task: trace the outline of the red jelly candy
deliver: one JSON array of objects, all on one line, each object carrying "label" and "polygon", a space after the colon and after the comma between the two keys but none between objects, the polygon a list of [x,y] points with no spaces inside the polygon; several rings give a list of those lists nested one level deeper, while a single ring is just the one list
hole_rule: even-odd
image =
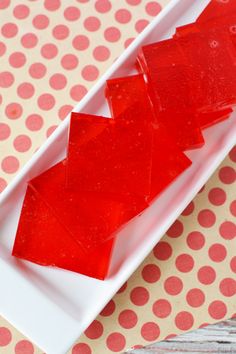
[{"label": "red jelly candy", "polygon": [[236,50],[228,35],[217,30],[213,30],[209,31],[203,31],[198,34],[185,36],[178,39],[178,43],[184,54],[191,65],[192,65],[196,78],[198,78],[198,87],[194,85],[192,100],[193,106],[200,112],[206,112],[217,111],[222,109],[231,108],[231,105],[236,103],[236,65],[235,67]]},{"label": "red jelly candy", "polygon": [[139,114],[134,117],[138,121],[143,119],[144,116],[147,121],[149,121],[153,128],[153,148],[152,159],[151,182],[151,191],[148,200],[150,202],[161,192],[179,175],[191,164],[190,160],[183,154],[168,135],[164,127],[161,123],[157,114],[155,117],[152,105],[147,93],[147,86],[142,75],[136,75],[110,80],[107,82],[106,95],[108,99],[110,109],[114,118],[119,119],[120,109],[125,110],[134,102],[139,105]]},{"label": "red jelly candy", "polygon": [[232,14],[236,14],[236,1],[234,0],[211,0],[207,7],[204,10],[199,17],[198,16],[197,22],[205,22],[219,18],[223,19],[227,16],[231,16]]},{"label": "red jelly candy", "polygon": [[81,191],[77,190],[75,186],[69,189],[65,188],[65,174],[66,170],[65,161],[59,163],[31,181],[30,185],[41,197],[71,236],[85,251],[93,248],[97,245],[104,242],[110,238],[114,237],[114,233],[120,226],[145,208],[144,203],[140,203],[133,201],[133,204],[125,205],[119,200],[112,199],[108,196],[95,193]]},{"label": "red jelly candy", "polygon": [[142,74],[138,74],[140,75],[135,75],[108,80],[105,92],[106,97],[108,101],[110,110],[113,118],[118,117],[122,113],[128,108],[133,105],[143,103],[141,104],[150,105],[150,99],[147,90],[147,86],[145,82]]},{"label": "red jelly candy", "polygon": [[[79,190],[87,191],[107,193],[120,196],[133,195],[144,197],[150,194],[151,176],[152,140],[152,128],[147,124],[145,124],[145,116],[140,124],[135,123],[135,116],[139,114],[136,105],[123,113],[119,120],[115,120],[83,114],[73,113],[71,119],[68,156],[68,185],[72,186],[76,185]],[[81,136],[86,135],[91,129],[98,131],[98,135],[85,144],[81,145]]]},{"label": "red jelly candy", "polygon": [[73,239],[66,229],[36,191],[29,186],[25,197],[13,250],[12,254],[17,257],[45,266],[50,266],[57,267],[76,272],[98,279],[104,279],[108,272],[114,240],[110,240],[86,253],[83,250]]},{"label": "red jelly candy", "polygon": [[224,120],[228,119],[233,111],[231,108],[213,112],[202,113],[197,116],[197,119],[199,124],[203,129],[211,126]]},{"label": "red jelly candy", "polygon": [[[139,56],[139,62],[143,70],[147,76],[150,96],[155,109],[157,120],[163,123],[169,134],[175,141],[181,150],[186,150],[200,147],[205,143],[200,129],[195,118],[195,114],[192,108],[190,82],[198,84],[191,68],[186,64],[187,62],[180,49],[174,40],[165,41],[143,47],[142,51]],[[165,57],[165,47],[167,47],[167,53]],[[167,64],[165,67],[165,61]],[[171,51],[172,44],[173,47]]]}]

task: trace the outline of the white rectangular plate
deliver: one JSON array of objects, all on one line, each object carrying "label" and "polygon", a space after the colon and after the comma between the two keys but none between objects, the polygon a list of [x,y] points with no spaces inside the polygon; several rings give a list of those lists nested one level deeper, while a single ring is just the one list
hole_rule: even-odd
[{"label": "white rectangular plate", "polygon": [[[156,201],[144,214],[129,225],[122,231],[116,246],[110,277],[104,282],[66,271],[38,266],[12,257],[11,252],[26,186],[26,181],[30,179],[64,157],[67,143],[69,116],[26,165],[14,180],[0,196],[0,277],[1,281],[0,302],[0,313],[22,332],[49,354],[64,354],[97,315],[105,305],[145,258],[166,231],[208,179],[236,142],[236,132],[235,115],[227,121],[205,131],[206,144],[204,148],[188,153],[193,160],[193,165],[174,183]],[[136,55],[139,47],[144,44],[167,38],[173,34],[177,26],[193,21],[203,8],[208,4],[210,0],[173,0],[138,37],[78,105],[74,110],[107,115],[108,111],[104,96],[104,85],[107,78],[126,75],[133,72]]]}]

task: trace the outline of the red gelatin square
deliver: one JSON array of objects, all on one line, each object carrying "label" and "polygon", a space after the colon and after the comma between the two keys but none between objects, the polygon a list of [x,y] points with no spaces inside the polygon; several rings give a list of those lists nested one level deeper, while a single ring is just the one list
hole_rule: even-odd
[{"label": "red gelatin square", "polygon": [[142,75],[136,75],[110,80],[107,82],[106,95],[108,99],[110,109],[114,118],[119,119],[120,109],[124,110],[134,102],[141,102],[143,106],[139,106],[139,114],[134,117],[137,121],[142,120],[145,116],[147,121],[149,121],[153,128],[153,146],[151,180],[151,192],[148,201],[150,202],[160,193],[179,175],[191,164],[190,160],[183,154],[172,140],[170,135],[168,135],[164,127],[161,123],[158,115],[155,115],[153,110],[152,105],[147,93],[147,86]]},{"label": "red gelatin square", "polygon": [[224,120],[228,119],[233,111],[231,108],[213,112],[201,113],[197,116],[197,118],[198,122],[202,129],[207,128]]},{"label": "red gelatin square", "polygon": [[113,248],[114,240],[110,240],[86,253],[83,250],[74,240],[58,219],[36,191],[29,186],[26,193],[19,222],[17,233],[12,254],[17,257],[40,265],[47,266],[57,267],[86,275],[98,279],[104,279],[107,275]]},{"label": "red gelatin square", "polygon": [[[151,175],[152,141],[152,129],[144,120],[138,124],[135,121],[135,117],[138,113],[137,107],[133,106],[123,113],[119,120],[115,120],[83,114],[73,113],[71,119],[71,123],[68,154],[68,185],[72,187],[76,185],[79,190],[106,193],[121,196],[131,195],[143,197],[150,195]],[[87,137],[87,131],[97,130],[98,134],[85,144],[81,144],[81,138],[83,141],[83,135]]]},{"label": "red gelatin square", "polygon": [[236,50],[228,35],[218,30],[213,30],[209,31],[202,31],[198,34],[185,36],[178,39],[179,45],[187,59],[194,69],[196,78],[198,78],[198,86],[193,81],[194,87],[190,88],[193,93],[192,100],[193,106],[200,112],[206,112],[217,111],[222,109],[231,108],[232,104],[236,104],[236,65],[235,67]]},{"label": "red gelatin square", "polygon": [[236,1],[234,0],[211,0],[207,7],[206,7],[197,19],[197,22],[207,22],[211,20],[213,20],[217,18],[223,19],[228,16],[231,16],[232,14],[236,14]]},{"label": "red gelatin square", "polygon": [[105,94],[108,101],[109,107],[113,118],[117,117],[127,109],[131,106],[136,104],[149,105],[151,104],[150,99],[148,95],[148,88],[145,82],[143,75],[139,74],[140,75],[136,75],[118,78],[108,80],[107,85],[105,90]]},{"label": "red gelatin square", "polygon": [[125,204],[120,200],[96,193],[86,192],[77,190],[76,186],[67,190],[65,184],[66,160],[54,166],[39,176],[30,181],[30,185],[41,197],[73,239],[86,251],[93,248],[97,245],[102,243],[115,236],[115,233],[122,224],[142,211],[147,206],[137,200],[129,200],[129,205]]}]

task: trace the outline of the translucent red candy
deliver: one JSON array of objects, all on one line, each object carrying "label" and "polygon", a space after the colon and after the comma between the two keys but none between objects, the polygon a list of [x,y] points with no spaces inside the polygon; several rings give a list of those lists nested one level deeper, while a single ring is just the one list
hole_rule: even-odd
[{"label": "translucent red candy", "polygon": [[147,86],[142,75],[130,76],[107,81],[106,94],[113,117],[113,118],[118,119],[121,117],[120,112],[126,110],[134,101],[138,105],[137,113],[134,117],[137,122],[142,121],[144,118],[152,124],[153,134],[152,167],[151,172],[151,191],[148,200],[150,202],[161,192],[192,163],[179,149],[171,138],[167,133],[164,125],[160,122],[159,115],[155,115],[147,91]]},{"label": "translucent red candy", "polygon": [[114,236],[114,233],[124,221],[124,209],[123,205],[119,200],[111,199],[106,196],[77,190],[76,185],[72,189],[65,188],[65,174],[66,170],[65,161],[63,161],[48,170],[31,181],[30,186],[37,192],[52,211],[60,222],[74,239],[84,250],[88,250]]},{"label": "translucent red candy", "polygon": [[194,81],[192,100],[193,104],[199,112],[207,112],[229,108],[236,103],[236,68],[235,63],[236,53],[236,49],[233,44],[228,35],[217,30],[212,30],[210,31],[201,31],[201,33],[184,36],[178,39],[178,43],[188,61],[192,65],[198,85],[197,87]]},{"label": "translucent red candy", "polygon": [[150,96],[156,112],[157,118],[167,129],[168,134],[174,139],[181,150],[186,150],[200,147],[205,143],[199,126],[196,120],[195,113],[192,106],[192,92],[189,85],[198,84],[195,78],[195,73],[189,65],[178,44],[175,40],[166,40],[152,45],[144,46],[138,58],[141,68],[147,77]]},{"label": "translucent red candy", "polygon": [[111,258],[114,240],[110,240],[96,247],[85,253],[79,245],[71,236],[68,231],[58,219],[55,215],[52,210],[36,191],[29,186],[25,197],[23,205],[15,242],[12,254],[17,257],[26,260],[45,266],[57,267],[76,272],[98,279],[104,279],[108,273],[110,260]]},{"label": "translucent red candy", "polygon": [[[151,166],[153,138],[152,137],[153,133],[150,125],[146,124],[145,117],[143,117],[143,122],[137,123],[134,118],[138,113],[136,108],[133,106],[123,113],[119,120],[115,120],[83,114],[79,114],[73,113],[71,119],[70,135],[69,139],[67,177],[70,186],[76,186],[79,190],[113,194],[121,196],[134,195],[144,197],[150,195],[151,181]],[[90,135],[90,130],[97,131],[97,135],[92,138],[85,144],[81,145],[81,135],[87,136],[88,131]]]},{"label": "translucent red candy", "polygon": [[230,16],[233,14],[236,14],[236,1],[234,0],[211,0],[207,7],[206,7],[197,19],[197,22],[205,22],[216,19],[216,18],[224,20],[225,17]]}]

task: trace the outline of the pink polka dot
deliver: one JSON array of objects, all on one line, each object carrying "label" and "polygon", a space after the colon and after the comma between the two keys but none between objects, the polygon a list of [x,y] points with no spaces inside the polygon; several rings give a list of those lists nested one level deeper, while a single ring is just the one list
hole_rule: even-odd
[{"label": "pink polka dot", "polygon": [[66,20],[71,21],[75,21],[79,19],[80,17],[80,11],[77,7],[73,6],[69,6],[71,7],[67,7],[64,12],[64,16]]},{"label": "pink polka dot", "polygon": [[200,328],[204,328],[210,324],[206,322],[202,323],[199,327]]},{"label": "pink polka dot", "polygon": [[9,126],[7,124],[3,123],[0,122],[0,141],[6,140],[10,135],[11,131]]},{"label": "pink polka dot", "polygon": [[137,322],[138,322],[138,318],[136,314],[133,310],[124,310],[119,314],[118,321],[120,325],[121,326],[126,329],[130,329],[136,326]]},{"label": "pink polka dot", "polygon": [[222,167],[219,172],[219,177],[222,183],[227,184],[231,184],[235,182],[236,178],[236,172],[234,168],[229,166],[224,166],[226,167]]},{"label": "pink polka dot", "polygon": [[148,264],[143,268],[142,272],[142,276],[144,280],[145,281],[149,283],[154,283],[156,282],[160,279],[161,273],[160,269],[157,265],[153,264]]},{"label": "pink polka dot", "polygon": [[176,259],[175,263],[176,267],[180,272],[184,272],[185,273],[189,272],[193,269],[194,265],[194,261],[192,257],[193,256],[191,256],[187,254],[180,254]]},{"label": "pink polka dot", "polygon": [[87,89],[82,85],[76,85],[72,87],[70,91],[70,95],[72,99],[76,101],[80,101],[86,94],[87,93]]},{"label": "pink polka dot", "polygon": [[29,83],[23,83],[18,86],[17,91],[18,96],[22,98],[23,99],[27,99],[31,98],[34,94],[35,90],[33,85]]},{"label": "pink polka dot", "polygon": [[116,11],[115,16],[116,21],[122,24],[124,24],[128,23],[131,19],[131,15],[130,11],[129,11],[126,9],[118,9],[120,10]]},{"label": "pink polka dot", "polygon": [[187,243],[189,248],[193,250],[199,250],[203,248],[205,244],[205,238],[203,234],[197,231],[192,231],[194,232],[189,233],[187,237]]},{"label": "pink polka dot", "polygon": [[14,140],[13,144],[15,149],[19,152],[25,152],[29,150],[31,148],[32,144],[31,140],[28,136],[24,135],[18,135]]},{"label": "pink polka dot", "polygon": [[79,62],[77,57],[75,55],[71,54],[67,54],[63,56],[61,60],[61,64],[64,69],[68,70],[72,70],[76,68],[77,67]]},{"label": "pink polka dot", "polygon": [[[7,183],[4,179],[0,177],[0,193],[6,188],[7,184]],[[1,345],[1,328],[0,330],[0,347]]]},{"label": "pink polka dot", "polygon": [[17,119],[21,116],[23,111],[22,106],[18,103],[11,103],[7,105],[5,111],[6,116],[10,119]]},{"label": "pink polka dot", "polygon": [[159,3],[152,1],[148,3],[145,8],[148,15],[152,16],[156,16],[161,10],[161,7]]},{"label": "pink polka dot", "polygon": [[91,16],[87,18],[86,18],[84,22],[84,25],[85,29],[91,32],[97,31],[100,27],[101,25],[100,21],[97,17]]},{"label": "pink polka dot", "polygon": [[129,5],[134,6],[139,5],[141,2],[141,0],[126,0],[126,1]]},{"label": "pink polka dot", "polygon": [[125,41],[124,46],[126,48],[133,42],[135,38],[129,38]]},{"label": "pink polka dot", "polygon": [[164,339],[166,340],[174,338],[178,335],[174,334],[170,333],[172,334],[167,335]]},{"label": "pink polka dot", "polygon": [[63,25],[58,25],[54,27],[52,32],[55,39],[59,40],[63,40],[69,36],[69,28],[67,26]]},{"label": "pink polka dot", "polygon": [[171,276],[165,280],[164,284],[164,288],[166,292],[170,295],[174,296],[179,294],[182,291],[183,287],[183,283],[181,279],[175,276]]},{"label": "pink polka dot", "polygon": [[138,33],[141,33],[146,27],[149,23],[149,21],[144,19],[142,19],[138,20],[135,24],[135,28]]},{"label": "pink polka dot", "polygon": [[91,339],[97,339],[102,336],[103,332],[103,326],[98,320],[94,320],[84,333],[85,333],[86,336]]},{"label": "pink polka dot", "polygon": [[52,125],[54,126],[49,127],[46,133],[47,139],[51,134],[52,136],[52,134],[56,129],[58,126],[56,125]]},{"label": "pink polka dot", "polygon": [[198,221],[201,226],[205,228],[209,228],[213,226],[214,225],[216,220],[216,216],[215,216],[214,212],[208,209],[203,209],[205,210],[201,210],[198,215]]},{"label": "pink polka dot", "polygon": [[[10,343],[12,339],[12,335],[9,329],[8,329],[4,327],[0,327],[0,347],[2,347],[6,346]],[[1,188],[1,181],[0,183],[0,190]]]},{"label": "pink polka dot", "polygon": [[199,288],[195,288],[190,290],[189,290],[186,296],[187,304],[188,302],[189,306],[196,308],[202,306],[205,301],[205,296],[202,290],[198,289]]},{"label": "pink polka dot", "polygon": [[72,350],[72,354],[92,354],[92,351],[88,345],[84,343],[79,343],[74,346]]},{"label": "pink polka dot", "polygon": [[114,352],[118,352],[122,351],[125,348],[126,342],[125,338],[121,333],[115,332],[109,335],[106,340],[106,344],[108,348],[109,349]]},{"label": "pink polka dot", "polygon": [[160,329],[158,325],[156,323],[152,322],[148,322],[144,324],[141,329],[141,334],[143,338],[147,341],[153,341],[157,340],[160,334]]},{"label": "pink polka dot", "polygon": [[32,33],[28,33],[24,35],[23,35],[21,39],[21,43],[23,47],[28,49],[32,48],[36,46],[38,42],[38,39],[36,35]]},{"label": "pink polka dot", "polygon": [[83,35],[79,35],[74,38],[72,43],[74,48],[77,50],[81,50],[79,51],[86,50],[89,46],[89,38],[87,36]]},{"label": "pink polka dot", "polygon": [[230,205],[230,211],[233,216],[236,216],[236,200],[234,200]]},{"label": "pink polka dot", "polygon": [[236,162],[236,146],[230,151],[229,155],[230,159],[234,162]]},{"label": "pink polka dot", "polygon": [[20,52],[15,52],[11,54],[9,58],[9,62],[11,66],[15,68],[19,68],[23,66],[25,64],[26,60],[26,58],[24,54]]},{"label": "pink polka dot", "polygon": [[34,352],[34,348],[32,344],[32,343],[27,340],[22,340],[18,342],[15,347],[15,354],[33,354]]},{"label": "pink polka dot", "polygon": [[104,308],[101,312],[100,315],[104,317],[106,317],[110,316],[114,313],[116,306],[114,301],[112,300],[109,301],[109,302]]},{"label": "pink polka dot", "polygon": [[167,242],[163,241],[161,241],[154,247],[153,252],[155,257],[159,260],[165,261],[169,259],[171,257],[172,253],[172,249],[171,245]]},{"label": "pink polka dot", "polygon": [[49,18],[45,15],[42,14],[35,16],[33,20],[33,24],[36,29],[42,30],[48,27],[49,23]]},{"label": "pink polka dot", "polygon": [[152,310],[155,316],[157,316],[159,318],[165,318],[169,316],[172,310],[172,308],[171,304],[168,300],[162,299],[158,300],[153,304]]},{"label": "pink polka dot", "polygon": [[226,194],[224,190],[220,188],[213,188],[209,191],[208,196],[208,198],[211,203],[216,206],[219,206],[223,204],[226,200]]},{"label": "pink polka dot", "polygon": [[55,11],[59,9],[61,5],[61,4],[60,0],[45,0],[44,3],[44,7],[49,11]]},{"label": "pink polka dot", "polygon": [[109,12],[112,6],[111,7],[111,2],[108,0],[97,0],[95,4],[95,6],[96,10],[100,13],[104,13]]},{"label": "pink polka dot", "polygon": [[19,162],[17,158],[13,156],[6,156],[2,161],[1,165],[2,169],[5,173],[12,174],[16,172],[19,168]]},{"label": "pink polka dot", "polygon": [[220,226],[219,230],[222,237],[223,238],[227,240],[230,240],[236,237],[236,223],[229,221],[224,221]]},{"label": "pink polka dot", "polygon": [[4,88],[8,88],[9,87],[13,84],[15,79],[14,78],[14,77],[10,72],[6,71],[2,72],[0,72],[0,87]]},{"label": "pink polka dot", "polygon": [[82,76],[85,80],[90,81],[94,81],[98,78],[99,74],[99,71],[96,66],[92,65],[86,65],[82,70]]},{"label": "pink polka dot", "polygon": [[130,296],[130,298],[133,304],[137,306],[142,306],[146,304],[149,300],[149,293],[147,289],[143,287],[136,287],[131,291]]},{"label": "pink polka dot", "polygon": [[119,41],[120,37],[121,37],[121,33],[119,29],[115,27],[108,27],[104,32],[104,36],[107,41],[110,42],[115,42]]},{"label": "pink polka dot", "polygon": [[3,25],[1,31],[2,35],[7,38],[11,38],[17,35],[18,31],[18,28],[16,24],[12,23],[7,23]]},{"label": "pink polka dot", "polygon": [[204,184],[200,190],[199,190],[198,194],[200,194],[205,190],[205,186]]},{"label": "pink polka dot", "polygon": [[219,286],[221,294],[227,297],[231,297],[235,295],[236,295],[236,283],[235,279],[229,278],[225,278],[220,282],[220,286]]},{"label": "pink polka dot", "polygon": [[236,256],[232,258],[230,263],[230,267],[232,271],[232,272],[236,273]]},{"label": "pink polka dot", "polygon": [[50,94],[42,94],[38,99],[38,104],[39,108],[41,108],[43,110],[47,111],[53,108],[55,104],[55,98]]},{"label": "pink polka dot", "polygon": [[41,49],[41,54],[44,58],[48,59],[52,59],[56,57],[58,53],[58,49],[57,48],[54,44],[50,43],[46,43],[48,44],[43,45]]},{"label": "pink polka dot", "polygon": [[117,294],[121,294],[122,293],[126,290],[127,286],[127,282],[125,282],[117,292]]},{"label": "pink polka dot", "polygon": [[14,16],[18,19],[24,19],[29,16],[30,11],[28,7],[28,6],[21,4],[19,5],[18,5],[14,8],[13,12]]},{"label": "pink polka dot", "polygon": [[205,285],[207,285],[211,284],[215,281],[216,277],[216,273],[214,269],[210,266],[204,266],[200,268],[197,274],[197,275],[199,282]]},{"label": "pink polka dot", "polygon": [[43,125],[43,119],[40,115],[36,114],[32,114],[28,116],[26,120],[26,127],[31,131],[37,131],[41,129]]},{"label": "pink polka dot", "polygon": [[45,76],[47,70],[44,64],[40,63],[35,63],[31,65],[29,69],[29,73],[32,78],[36,79],[40,79]]},{"label": "pink polka dot", "polygon": [[93,55],[96,60],[99,61],[107,61],[105,60],[109,59],[110,55],[110,51],[107,47],[100,45],[102,46],[97,46],[93,51]]},{"label": "pink polka dot", "polygon": [[222,262],[226,257],[227,253],[226,249],[223,245],[219,244],[214,244],[209,248],[208,252],[210,259],[215,262]]},{"label": "pink polka dot", "polygon": [[189,203],[187,207],[186,207],[182,213],[183,216],[188,216],[192,214],[194,210],[194,203],[193,201]]},{"label": "pink polka dot", "polygon": [[216,300],[211,303],[208,308],[209,315],[214,319],[219,320],[224,318],[227,312],[227,308],[223,301],[219,301],[221,300]]},{"label": "pink polka dot", "polygon": [[1,0],[0,3],[0,9],[6,9],[10,4],[10,0]]},{"label": "pink polka dot", "polygon": [[5,54],[6,50],[6,45],[2,42],[0,40],[0,56],[3,56]]},{"label": "pink polka dot", "polygon": [[184,228],[182,222],[180,220],[176,220],[173,224],[169,229],[167,232],[167,234],[169,237],[176,238],[181,236],[183,232]]},{"label": "pink polka dot", "polygon": [[64,120],[71,111],[72,111],[73,107],[74,106],[68,105],[63,105],[59,110],[58,115],[61,120]]},{"label": "pink polka dot", "polygon": [[52,75],[49,81],[51,87],[56,90],[60,90],[64,88],[66,86],[67,82],[67,81],[66,77],[62,74],[57,73],[57,74]]},{"label": "pink polka dot", "polygon": [[175,324],[178,329],[185,331],[190,330],[192,327],[194,322],[194,318],[193,318],[192,314],[186,311],[182,311],[177,314],[175,318]]}]

